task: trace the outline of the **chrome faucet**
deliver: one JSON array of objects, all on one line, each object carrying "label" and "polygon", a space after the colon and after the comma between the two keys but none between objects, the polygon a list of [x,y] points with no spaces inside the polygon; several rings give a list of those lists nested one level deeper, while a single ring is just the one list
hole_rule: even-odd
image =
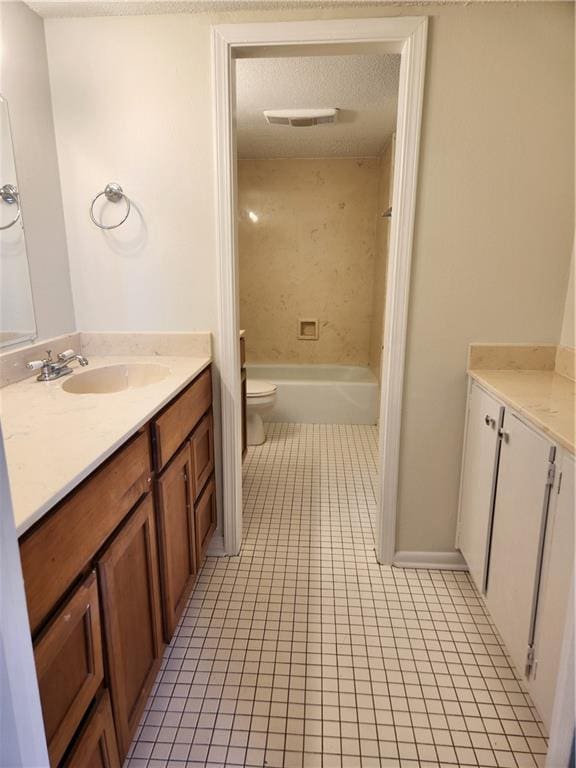
[{"label": "chrome faucet", "polygon": [[75,360],[83,367],[89,364],[87,358],[74,352],[74,350],[70,349],[58,354],[58,361],[53,361],[51,355],[51,350],[46,350],[47,358],[42,360],[37,360],[26,363],[26,368],[33,370],[42,369],[37,378],[37,381],[52,381],[73,372],[72,368],[69,367],[69,363]]}]

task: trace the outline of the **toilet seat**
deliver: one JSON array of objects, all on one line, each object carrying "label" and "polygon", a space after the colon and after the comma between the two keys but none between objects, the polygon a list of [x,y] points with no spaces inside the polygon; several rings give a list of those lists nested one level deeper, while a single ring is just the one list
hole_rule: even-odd
[{"label": "toilet seat", "polygon": [[277,391],[277,386],[269,381],[247,379],[247,397],[250,399],[254,399],[267,397],[273,394]]}]

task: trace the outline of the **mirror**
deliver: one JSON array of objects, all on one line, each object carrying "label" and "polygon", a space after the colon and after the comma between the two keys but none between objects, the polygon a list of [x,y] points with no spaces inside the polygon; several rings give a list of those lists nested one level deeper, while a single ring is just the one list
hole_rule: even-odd
[{"label": "mirror", "polygon": [[7,101],[0,95],[0,348],[36,338],[36,326],[21,206],[21,201],[16,173]]}]

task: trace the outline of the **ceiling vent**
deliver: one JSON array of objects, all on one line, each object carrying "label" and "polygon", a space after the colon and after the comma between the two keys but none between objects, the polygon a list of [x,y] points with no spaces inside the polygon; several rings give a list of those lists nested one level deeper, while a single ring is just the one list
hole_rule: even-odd
[{"label": "ceiling vent", "polygon": [[294,127],[307,127],[322,124],[326,124],[335,123],[337,119],[338,109],[334,108],[328,108],[324,109],[294,109],[272,110],[265,110],[264,115],[267,121],[271,125],[284,125]]}]

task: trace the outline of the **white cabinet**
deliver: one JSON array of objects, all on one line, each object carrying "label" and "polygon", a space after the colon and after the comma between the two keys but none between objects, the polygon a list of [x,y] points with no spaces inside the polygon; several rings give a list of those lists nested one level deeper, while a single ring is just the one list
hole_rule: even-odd
[{"label": "white cabinet", "polygon": [[[559,679],[566,676],[559,668],[574,571],[574,456],[555,445],[549,438],[476,382],[470,382],[461,479],[457,545],[465,558],[476,586],[484,594],[487,607],[520,677],[525,681],[545,725],[549,728]],[[574,682],[572,678],[569,682],[573,698]]]},{"label": "white cabinet", "polygon": [[549,729],[552,712],[568,606],[571,593],[570,587],[574,576],[574,478],[575,466],[574,457],[563,451],[556,461],[556,475],[551,497],[546,532],[534,643],[534,664],[528,684],[531,695],[545,724]]},{"label": "white cabinet", "polygon": [[547,439],[521,421],[513,412],[505,410],[495,501],[487,586],[487,606],[517,670],[521,675],[525,669],[532,640],[535,604],[540,572],[541,546],[545,530],[549,491],[548,474],[554,458],[555,449]]},{"label": "white cabinet", "polygon": [[499,431],[502,421],[504,408],[496,399],[472,382],[469,393],[461,480],[459,521],[457,539],[457,545],[466,560],[472,577],[479,591],[484,592],[485,583],[489,536],[491,522],[496,473],[500,442]]}]

